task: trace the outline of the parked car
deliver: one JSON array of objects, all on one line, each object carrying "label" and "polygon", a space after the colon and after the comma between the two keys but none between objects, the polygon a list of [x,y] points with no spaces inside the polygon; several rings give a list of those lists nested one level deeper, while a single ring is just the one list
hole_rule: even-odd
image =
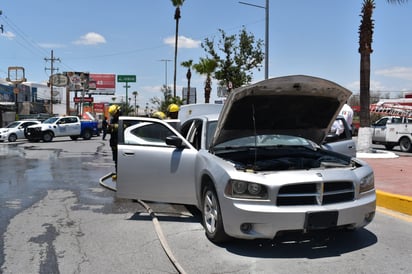
[{"label": "parked car", "polygon": [[140,117],[120,117],[119,126],[118,163],[116,188],[118,198],[138,199],[142,200],[193,205],[200,210],[206,235],[213,242],[223,242],[232,238],[249,239],[265,238],[270,239],[291,231],[309,232],[340,229],[353,230],[366,226],[374,219],[376,203],[373,169],[364,161],[325,149],[321,146],[340,109],[350,95],[350,91],[330,81],[308,76],[287,76],[267,80],[248,86],[236,89],[230,93],[220,114],[206,114],[190,117],[181,125],[179,131],[163,120]]},{"label": "parked car", "polygon": [[11,123],[4,128],[0,128],[0,140],[1,142],[5,141],[14,142],[18,139],[26,138],[25,137],[25,131],[27,127],[33,125],[42,123],[40,121],[34,120],[20,120]]}]

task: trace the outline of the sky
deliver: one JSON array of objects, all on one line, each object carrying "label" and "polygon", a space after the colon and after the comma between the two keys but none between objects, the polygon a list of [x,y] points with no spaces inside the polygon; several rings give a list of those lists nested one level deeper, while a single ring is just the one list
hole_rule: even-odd
[{"label": "sky", "polygon": [[[41,83],[47,81],[50,75],[51,50],[57,60],[53,65],[59,72],[76,71],[122,75],[136,75],[137,83],[129,83],[128,92],[138,91],[137,104],[142,107],[155,97],[162,98],[161,88],[165,83],[173,89],[175,24],[174,15],[175,8],[170,0],[121,0],[117,1],[77,0],[66,1],[52,0],[2,0],[0,4],[0,23],[4,30],[0,35],[0,78],[6,78],[10,66],[24,66],[27,81]],[[324,78],[335,82],[349,89],[355,94],[359,94],[359,78],[360,56],[358,52],[359,29],[362,0],[269,0],[269,63],[268,70],[269,78],[295,74],[303,74]],[[179,64],[190,59],[195,63],[207,56],[201,45],[205,38],[219,40],[219,28],[229,35],[238,34],[243,27],[257,39],[265,40],[265,0],[242,1],[262,7],[246,5],[234,0],[185,0],[181,10],[181,18],[179,22],[179,43],[177,63],[177,95],[181,96],[182,88],[187,86],[186,69]],[[394,96],[401,92],[412,91],[412,5],[412,1],[402,4],[389,4],[384,0],[375,0],[376,6],[373,15],[375,24],[371,60],[371,92],[379,92]],[[197,88],[197,103],[204,103],[203,89],[205,77],[192,71],[191,86]],[[124,99],[126,90],[123,83],[116,83],[116,101]],[[253,84],[264,79],[264,61],[261,70],[253,73]],[[213,80],[211,101],[217,100],[217,80]],[[96,101],[112,101],[112,96],[99,96]]]}]

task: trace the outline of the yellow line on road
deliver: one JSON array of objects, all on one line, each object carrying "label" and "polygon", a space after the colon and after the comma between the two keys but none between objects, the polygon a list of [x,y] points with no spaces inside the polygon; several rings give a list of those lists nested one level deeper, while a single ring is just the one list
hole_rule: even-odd
[{"label": "yellow line on road", "polygon": [[377,209],[376,210],[381,213],[388,215],[395,218],[400,219],[404,221],[412,223],[412,216],[397,212],[383,207],[377,207]]}]

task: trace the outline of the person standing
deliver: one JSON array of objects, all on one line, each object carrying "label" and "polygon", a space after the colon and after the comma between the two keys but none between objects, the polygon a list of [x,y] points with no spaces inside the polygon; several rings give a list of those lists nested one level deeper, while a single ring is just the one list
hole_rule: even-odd
[{"label": "person standing", "polygon": [[107,118],[105,115],[104,118],[102,122],[102,131],[103,135],[102,136],[102,140],[105,140],[105,138],[107,134],[108,124]]},{"label": "person standing", "polygon": [[354,113],[352,108],[346,103],[342,108],[340,112],[340,116],[341,114],[345,119],[347,122],[347,123],[351,129],[352,130],[353,117]]},{"label": "person standing", "polygon": [[115,164],[115,173],[112,177],[113,181],[117,179],[117,154],[118,134],[118,127],[120,112],[120,107],[117,105],[111,105],[109,108],[109,113],[111,116],[110,124],[108,126],[108,131],[110,134],[110,138],[109,142],[112,152],[112,158]]}]

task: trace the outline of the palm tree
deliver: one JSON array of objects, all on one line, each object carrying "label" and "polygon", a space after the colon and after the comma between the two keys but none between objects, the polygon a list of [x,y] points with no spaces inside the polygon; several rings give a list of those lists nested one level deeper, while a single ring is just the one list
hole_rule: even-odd
[{"label": "palm tree", "polygon": [[211,90],[211,77],[217,67],[217,63],[215,59],[200,58],[199,63],[193,65],[193,67],[197,73],[201,74],[202,75],[206,75],[206,79],[205,86],[204,91],[205,89],[205,103],[209,103]]},{"label": "palm tree", "polygon": [[374,25],[372,17],[373,10],[375,6],[374,0],[364,0],[362,8],[362,15],[361,24],[359,28],[359,48],[358,50],[360,54],[360,127],[369,127],[370,123],[369,101],[370,97],[370,55],[373,51],[372,46],[372,41]]},{"label": "palm tree", "polygon": [[[370,55],[373,51],[372,47],[374,23],[372,17],[373,10],[375,7],[375,0],[363,0],[362,11],[362,17],[361,24],[359,28],[359,42],[360,64],[360,127],[358,137],[361,141],[358,141],[358,151],[369,151],[372,143],[372,133],[370,129],[371,120],[370,122]],[[409,0],[387,0],[388,3],[403,3]]]},{"label": "palm tree", "polygon": [[176,83],[177,63],[177,59],[178,39],[178,35],[179,21],[180,17],[181,19],[180,6],[182,6],[184,2],[184,0],[171,0],[174,7],[175,7],[175,11],[174,18],[176,20],[175,39],[175,45],[174,64],[174,81],[173,92],[175,98],[176,96]]},{"label": "palm tree", "polygon": [[135,113],[135,116],[138,116],[137,101],[138,91],[133,91],[132,93],[134,97],[134,105],[135,111],[134,109]]},{"label": "palm tree", "polygon": [[[370,127],[370,114],[369,110],[370,102],[370,55],[373,51],[372,47],[373,35],[374,23],[372,17],[373,10],[375,7],[375,0],[364,0],[362,7],[362,17],[361,24],[359,28],[359,51],[361,59],[360,60],[360,127]],[[392,4],[397,3],[399,4],[409,1],[407,0],[387,0],[387,2]]]},{"label": "palm tree", "polygon": [[186,68],[188,69],[186,75],[186,77],[188,81],[187,92],[186,103],[189,104],[190,102],[190,87],[191,73],[191,69],[193,62],[194,61],[190,59],[190,60],[182,62],[181,65]]}]

